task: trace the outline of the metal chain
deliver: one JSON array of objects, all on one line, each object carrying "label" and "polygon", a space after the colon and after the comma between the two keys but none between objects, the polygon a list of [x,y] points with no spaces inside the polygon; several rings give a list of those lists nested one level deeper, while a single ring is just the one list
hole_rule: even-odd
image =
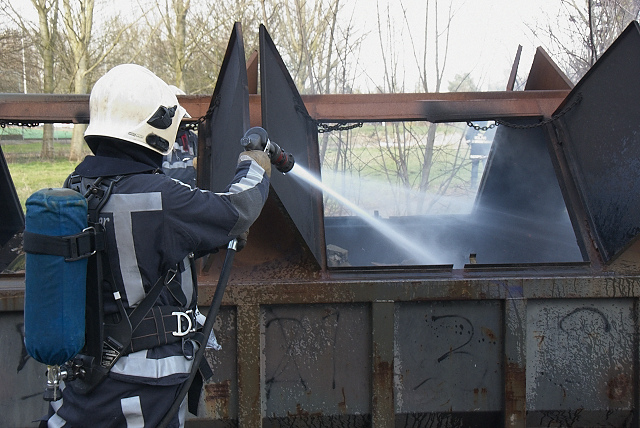
[{"label": "metal chain", "polygon": [[294,96],[294,109],[299,113],[306,119],[316,126],[318,133],[323,133],[335,131],[344,131],[353,129],[358,128],[363,126],[363,122],[330,122],[335,124],[333,125],[328,125],[329,122],[324,122],[318,121],[311,117],[308,113],[305,108],[298,103],[298,99]]},{"label": "metal chain", "polygon": [[180,126],[183,128],[186,130],[197,130],[200,124],[201,124],[211,116],[220,103],[220,96],[218,95],[213,101],[212,105],[209,108],[204,115],[192,122],[188,122]]},{"label": "metal chain", "polygon": [[493,128],[498,125],[503,125],[503,126],[515,129],[530,129],[540,127],[555,121],[563,116],[579,104],[582,100],[582,93],[577,93],[574,101],[569,105],[562,110],[557,114],[553,115],[549,118],[537,123],[530,124],[524,125],[516,124],[506,121],[502,119],[496,119],[494,123],[490,125],[481,127],[477,125],[474,125],[471,121],[467,121],[467,125],[474,128],[476,130],[480,130],[485,131]]},{"label": "metal chain", "polygon": [[553,115],[549,118],[537,123],[525,125],[514,124],[497,118],[496,123],[504,126],[516,129],[528,129],[533,128],[540,127],[555,121],[562,117],[576,106],[582,101],[582,94],[579,92],[573,102],[562,110],[557,114]]},{"label": "metal chain", "polygon": [[8,126],[17,126],[31,128],[39,126],[41,124],[38,122],[19,122],[7,121],[0,119],[0,128],[4,129]]},{"label": "metal chain", "polygon": [[477,131],[487,131],[487,130],[495,128],[498,124],[495,122],[492,124],[485,126],[476,125],[470,121],[467,121],[467,126],[473,128]]},{"label": "metal chain", "polygon": [[328,125],[328,123],[320,122],[316,121],[318,129],[318,133],[323,133],[335,131],[344,131],[362,127],[364,122],[347,123],[349,122],[340,123],[336,123],[333,125]]}]

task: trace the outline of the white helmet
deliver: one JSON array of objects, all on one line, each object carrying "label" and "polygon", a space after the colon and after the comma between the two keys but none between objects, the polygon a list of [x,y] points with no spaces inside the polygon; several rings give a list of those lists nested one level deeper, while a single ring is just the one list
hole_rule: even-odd
[{"label": "white helmet", "polygon": [[88,145],[95,152],[95,137],[107,137],[130,142],[145,147],[163,155],[171,152],[181,120],[187,111],[180,105],[172,89],[161,79],[144,67],[133,64],[122,64],[111,69],[95,83],[90,96],[90,121],[84,135]]},{"label": "white helmet", "polygon": [[[174,85],[169,85],[170,90],[177,96],[178,95],[186,95],[186,93],[181,89]],[[188,118],[192,118],[191,117],[185,109],[185,113],[184,117]]]}]

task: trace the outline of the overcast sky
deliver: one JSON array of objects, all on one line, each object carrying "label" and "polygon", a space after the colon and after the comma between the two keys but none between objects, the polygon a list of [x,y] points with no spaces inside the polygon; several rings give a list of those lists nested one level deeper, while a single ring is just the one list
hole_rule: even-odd
[{"label": "overcast sky", "polygon": [[[444,81],[441,90],[446,92],[449,81],[456,75],[470,72],[475,83],[479,85],[481,90],[504,90],[519,45],[523,46],[518,77],[523,78],[528,73],[535,50],[542,42],[533,38],[528,27],[545,20],[547,16],[556,16],[560,1],[554,0],[439,0],[439,15],[446,16],[450,4],[455,11],[451,29],[449,48]],[[410,45],[412,36],[415,44],[420,45],[423,37],[426,3],[433,5],[437,0],[341,0],[343,19],[352,19],[357,33],[365,36],[360,51],[353,54],[353,58],[359,61],[359,71],[354,86],[362,92],[376,92],[378,87],[383,85],[383,64],[378,31],[378,9],[385,15],[389,6],[393,27],[394,53],[399,55],[399,77],[404,83],[404,92],[416,91],[417,75],[416,60]],[[11,0],[13,4],[36,15],[30,0]],[[118,6],[124,10],[135,4],[134,0],[112,0],[108,3],[113,7]],[[428,49],[428,63],[435,54]],[[411,26],[411,37],[406,24],[407,20]],[[406,16],[402,12],[401,3],[406,10]]]},{"label": "overcast sky", "polygon": [[[445,71],[445,81],[442,90],[447,91],[447,82],[457,74],[465,74],[471,71],[475,82],[481,84],[481,89],[504,90],[519,45],[523,46],[518,76],[527,76],[536,48],[542,43],[534,39],[528,27],[550,16],[555,16],[560,2],[556,0],[461,0],[444,1],[440,0],[439,11],[441,15],[447,13],[450,4],[456,9],[452,23],[448,59]],[[377,6],[384,11],[390,5],[397,37],[396,52],[403,52],[406,93],[413,91],[416,79],[416,69],[415,60],[410,48],[411,42],[399,4],[403,4],[407,11],[405,18],[411,22],[412,35],[416,43],[422,39],[425,17],[424,11],[427,0],[347,0],[346,5],[354,12],[354,18],[360,28],[373,30],[377,28]],[[366,91],[371,92],[382,79],[382,67],[378,31],[371,31],[364,42],[360,57],[367,61],[367,77],[361,78],[360,83]]]}]

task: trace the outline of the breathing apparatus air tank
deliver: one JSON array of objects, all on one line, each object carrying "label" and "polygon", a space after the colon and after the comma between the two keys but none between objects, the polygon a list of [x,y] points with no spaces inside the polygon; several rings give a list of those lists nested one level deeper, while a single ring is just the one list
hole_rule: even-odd
[{"label": "breathing apparatus air tank", "polygon": [[[50,366],[63,364],[75,356],[83,348],[85,336],[85,312],[87,265],[87,258],[57,255],[55,249],[48,253],[47,248],[47,237],[70,237],[65,245],[69,248],[77,245],[75,237],[87,229],[87,201],[83,195],[70,189],[60,189],[42,189],[31,195],[26,202],[25,233],[25,248],[26,256],[24,321],[25,325],[25,343],[28,354],[39,362]],[[44,240],[44,250],[27,244],[28,234],[41,244]]]}]

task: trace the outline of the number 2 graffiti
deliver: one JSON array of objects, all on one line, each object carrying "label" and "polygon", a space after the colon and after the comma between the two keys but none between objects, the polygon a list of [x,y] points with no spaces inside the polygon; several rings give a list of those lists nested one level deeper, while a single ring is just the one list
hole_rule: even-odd
[{"label": "number 2 graffiti", "polygon": [[[432,328],[438,332],[444,329],[446,333],[448,349],[437,357],[437,364],[445,360],[451,358],[455,355],[460,354],[471,355],[471,353],[463,348],[467,347],[473,339],[475,335],[475,329],[473,324],[470,319],[461,315],[451,314],[427,317],[424,322],[433,323]],[[428,377],[417,384],[412,390],[417,390],[430,380],[432,380],[432,377]],[[426,346],[431,346],[427,342]],[[465,338],[465,332],[467,337]]]},{"label": "number 2 graffiti", "polygon": [[445,359],[450,357],[454,354],[471,354],[465,351],[461,351],[461,349],[469,344],[473,338],[475,334],[475,330],[473,325],[469,319],[465,317],[458,315],[443,315],[441,316],[432,316],[430,320],[435,321],[447,319],[451,319],[460,320],[460,324],[456,323],[454,328],[460,332],[456,331],[456,333],[463,337],[464,327],[465,323],[468,327],[469,331],[467,340],[455,347],[451,346],[449,351],[448,351],[443,354],[437,359],[438,363],[442,362]]}]

